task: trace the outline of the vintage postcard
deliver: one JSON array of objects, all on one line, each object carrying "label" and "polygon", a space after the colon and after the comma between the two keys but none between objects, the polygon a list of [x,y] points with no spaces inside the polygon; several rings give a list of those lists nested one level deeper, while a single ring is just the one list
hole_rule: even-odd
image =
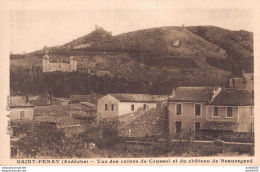
[{"label": "vintage postcard", "polygon": [[259,73],[257,67],[259,54],[257,50],[259,43],[257,29],[258,5],[257,1],[164,1],[115,1],[101,1],[23,1],[1,2],[1,88],[1,132],[0,165],[33,166],[37,165],[60,166],[80,165],[85,166],[95,165],[144,166],[160,165],[174,166],[178,165],[189,166],[201,165],[205,166],[260,166],[258,111]]}]

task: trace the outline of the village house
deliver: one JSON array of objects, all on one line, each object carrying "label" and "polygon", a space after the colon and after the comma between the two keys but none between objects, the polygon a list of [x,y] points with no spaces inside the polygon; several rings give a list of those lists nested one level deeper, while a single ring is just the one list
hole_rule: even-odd
[{"label": "village house", "polygon": [[167,96],[150,95],[144,94],[139,94],[111,93],[99,99],[97,105],[97,117],[102,119],[107,118],[116,117],[136,112],[139,109],[147,110],[152,108],[156,108],[161,101],[166,100],[167,100]]},{"label": "village house", "polygon": [[19,124],[17,123],[24,123],[35,120],[34,119],[34,107],[33,105],[29,103],[29,99],[28,96],[22,97],[24,96],[11,96],[10,103],[10,143],[11,141],[10,150],[10,156],[13,158],[17,157],[19,151],[16,146],[15,146],[11,143],[17,142],[15,141],[19,140],[19,135],[17,129]]},{"label": "village house", "polygon": [[230,86],[230,88],[235,89],[246,89],[250,91],[253,91],[254,89],[254,74],[252,73],[245,73],[243,70],[242,75],[242,77],[236,78],[230,78],[229,82]]},{"label": "village house", "polygon": [[43,58],[43,72],[53,72],[57,71],[66,72],[70,72],[77,71],[77,61],[75,61],[73,56],[70,57],[70,61],[67,63],[68,62],[64,62],[61,60],[56,60],[56,61],[54,60],[50,61],[50,59],[48,55],[45,55]]},{"label": "village house", "polygon": [[68,105],[70,103],[70,99],[66,98],[63,98],[51,97],[51,104],[54,105]]},{"label": "village house", "polygon": [[220,87],[178,87],[173,93],[171,97],[168,100],[168,108],[169,128],[169,132],[170,138],[179,133],[185,130],[189,130],[194,132],[199,133],[201,127],[206,121],[206,104],[213,99],[217,95],[220,93],[221,89]]},{"label": "village house", "polygon": [[21,96],[11,96],[10,109],[10,119],[13,120],[33,120],[34,118],[34,107],[33,105],[29,103],[29,97],[27,96],[23,97]]},{"label": "village house", "polygon": [[70,104],[69,107],[70,107],[69,109],[70,117],[71,117],[81,120],[85,123],[89,120],[93,120],[96,116],[97,112],[97,106],[94,104],[87,102],[79,102],[81,103],[74,104]]},{"label": "village house", "polygon": [[254,133],[254,97],[253,93],[247,90],[224,89],[207,105],[206,118],[207,121],[201,129],[205,131],[209,134],[215,137],[222,133],[227,132],[250,133]]}]

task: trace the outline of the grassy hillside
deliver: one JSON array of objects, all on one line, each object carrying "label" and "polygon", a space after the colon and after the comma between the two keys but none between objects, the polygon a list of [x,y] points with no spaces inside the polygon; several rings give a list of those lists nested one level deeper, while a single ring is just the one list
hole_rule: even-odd
[{"label": "grassy hillside", "polygon": [[212,26],[202,27],[203,26],[197,27],[189,27],[188,29],[195,34],[206,40],[211,43],[216,45],[223,49],[227,52],[227,59],[222,66],[221,63],[223,64],[223,61],[219,60],[209,59],[208,62],[211,65],[226,69],[226,70],[231,69],[233,73],[235,76],[239,76],[243,70],[247,72],[253,72],[253,33],[241,30],[239,31],[232,31]]},{"label": "grassy hillside", "polygon": [[[119,83],[118,88],[103,88],[101,89],[107,89],[103,92],[111,91],[118,92],[122,91],[119,87],[125,85],[133,85],[139,89],[131,89],[131,86],[124,90],[124,92],[137,92],[144,91],[159,94],[169,94],[173,88],[180,86],[228,86],[228,79],[233,76],[239,76],[244,69],[247,72],[253,72],[253,34],[246,31],[233,31],[211,26],[198,26],[194,27],[166,27],[147,29],[122,34],[113,36],[100,27],[89,34],[61,46],[49,47],[24,55],[11,55],[11,72],[15,74],[25,68],[29,68],[42,65],[42,57],[47,51],[51,59],[68,59],[73,55],[78,62],[78,67],[87,69],[91,69],[92,74],[97,74],[102,82],[106,82],[105,75],[109,73],[111,78],[121,78]],[[98,92],[101,88],[98,88]]]}]

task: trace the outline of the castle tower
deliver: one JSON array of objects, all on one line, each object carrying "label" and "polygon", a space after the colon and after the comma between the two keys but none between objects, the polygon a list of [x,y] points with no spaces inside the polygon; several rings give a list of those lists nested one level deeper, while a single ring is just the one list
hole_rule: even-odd
[{"label": "castle tower", "polygon": [[43,65],[42,63],[43,67],[43,72],[49,72],[49,67],[48,69],[49,63],[49,56],[47,55],[46,54],[43,58]]},{"label": "castle tower", "polygon": [[71,56],[70,59],[70,72],[76,71],[77,69],[77,60],[76,62],[73,56]]}]

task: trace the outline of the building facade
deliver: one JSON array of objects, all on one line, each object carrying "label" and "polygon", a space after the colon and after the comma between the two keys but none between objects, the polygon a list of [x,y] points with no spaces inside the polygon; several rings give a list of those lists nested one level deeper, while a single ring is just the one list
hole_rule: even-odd
[{"label": "building facade", "polygon": [[223,89],[220,94],[216,96],[216,98],[207,105],[207,123],[203,128],[203,130],[213,131],[212,130],[231,132],[248,133],[254,133],[254,98],[253,93],[247,90],[246,90]]},{"label": "building facade", "polygon": [[24,97],[18,96],[16,97],[11,97],[10,110],[10,119],[13,120],[33,120],[34,118],[34,107],[33,105],[29,103],[29,99],[28,96]]},{"label": "building facade", "polygon": [[19,140],[20,135],[18,130],[18,126],[25,123],[30,122],[34,120],[34,107],[33,105],[29,103],[29,97],[27,96],[24,97],[20,96],[11,96],[10,103],[10,156],[11,158],[15,158],[18,156],[19,152],[18,148],[12,144],[18,140]]},{"label": "building facade", "polygon": [[168,100],[168,108],[169,128],[169,132],[170,138],[172,138],[179,133],[182,133],[186,131],[190,131],[195,134],[209,134],[210,136],[217,137],[224,133],[254,133],[254,99],[253,92],[249,91],[250,90],[227,89],[204,87],[179,87],[173,92],[173,96]]},{"label": "building facade", "polygon": [[[139,109],[147,110],[152,108],[156,108],[161,100],[158,96],[143,94],[130,94],[112,93],[114,94],[109,94],[99,99],[97,105],[97,114],[98,118],[104,119],[105,118],[116,117],[136,112]],[[165,96],[165,100],[167,99]]]},{"label": "building facade", "polygon": [[45,55],[43,59],[43,72],[53,72],[57,71],[66,72],[72,72],[77,71],[77,61],[75,61],[73,56],[70,57],[70,59],[69,63],[64,62],[60,60],[55,61],[51,62],[49,56],[47,55]]},{"label": "building facade", "polygon": [[217,95],[221,90],[221,88],[217,87],[178,87],[174,92],[173,90],[173,95],[169,98],[168,103],[168,108],[169,130],[170,139],[171,138],[178,134],[182,132],[193,132],[198,133],[201,127],[206,121],[206,107],[207,103]]},{"label": "building facade", "polygon": [[69,109],[70,117],[72,117],[78,119],[80,119],[84,121],[87,120],[91,120],[95,118],[97,113],[97,109],[96,105],[92,104],[88,102],[83,102],[75,104],[71,104],[69,105]]}]

